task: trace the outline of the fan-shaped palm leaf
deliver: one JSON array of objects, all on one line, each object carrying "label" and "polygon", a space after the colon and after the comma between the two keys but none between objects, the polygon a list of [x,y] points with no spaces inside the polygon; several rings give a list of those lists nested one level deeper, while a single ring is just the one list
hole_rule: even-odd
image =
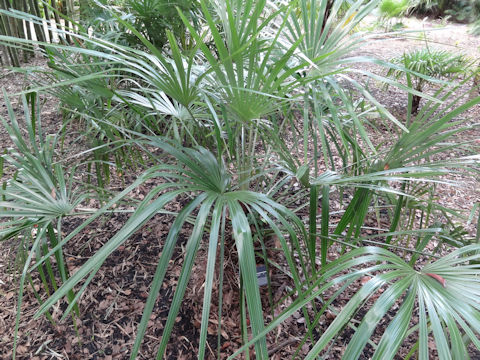
[{"label": "fan-shaped palm leaf", "polygon": [[[185,259],[160,346],[158,357],[163,356],[172,328],[183,298],[199,245],[207,229],[205,224],[210,218],[210,247],[206,279],[205,302],[206,306],[202,323],[201,336],[205,340],[209,312],[208,306],[212,288],[213,276],[212,267],[215,262],[215,250],[220,224],[226,225],[221,220],[222,214],[227,210],[232,226],[233,234],[239,258],[239,265],[245,290],[253,334],[259,334],[265,326],[256,275],[256,267],[252,236],[245,209],[258,213],[263,220],[268,223],[279,237],[298,291],[301,287],[301,281],[289,245],[276,224],[280,223],[286,226],[295,250],[300,252],[300,258],[304,261],[296,233],[293,227],[286,224],[291,223],[298,229],[304,229],[301,221],[291,212],[264,195],[247,191],[232,191],[230,177],[222,164],[208,151],[202,148],[195,149],[179,148],[172,143],[153,137],[150,142],[176,158],[178,165],[159,166],[157,175],[167,179],[168,183],[161,185],[150,194],[138,208],[121,230],[117,233],[52,295],[41,307],[38,314],[44,313],[55,303],[84,278],[88,277],[81,291],[91,280],[94,274],[109,255],[135,231],[167,204],[183,193],[196,194],[189,204],[180,213],[171,227],[163,249],[153,281],[150,293],[131,357],[135,358],[141,343],[145,329],[175,246],[177,237],[188,216],[193,216],[193,210],[200,208],[196,218],[194,228],[186,247]],[[262,339],[255,344],[258,356],[266,358],[266,341]],[[160,189],[169,190],[153,200]],[[200,351],[203,355],[206,341],[202,341]]]},{"label": "fan-shaped palm leaf", "polygon": [[353,283],[367,274],[371,275],[371,279],[363,285],[339,312],[305,358],[316,359],[328,348],[330,343],[351,321],[361,308],[369,308],[354,330],[354,334],[348,344],[342,359],[359,359],[367,343],[385,315],[396,304],[401,304],[375,347],[373,359],[393,359],[399,348],[411,333],[418,332],[418,346],[412,347],[412,352],[418,351],[418,359],[429,359],[429,334],[433,335],[439,359],[469,359],[466,346],[470,341],[476,348],[480,349],[478,337],[480,333],[480,294],[478,285],[480,273],[480,245],[471,245],[455,251],[444,257],[417,270],[398,256],[385,249],[372,247],[364,247],[353,250],[325,266],[321,275],[298,299],[259,334],[230,357],[232,359],[251,343],[274,328],[313,299],[320,298],[323,292],[330,288],[339,289],[326,301],[323,311]]}]

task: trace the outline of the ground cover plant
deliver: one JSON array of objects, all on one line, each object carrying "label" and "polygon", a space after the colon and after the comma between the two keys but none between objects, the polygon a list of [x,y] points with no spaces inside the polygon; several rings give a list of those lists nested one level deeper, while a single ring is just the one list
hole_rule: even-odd
[{"label": "ground cover plant", "polygon": [[[222,325],[218,320],[214,341],[209,337],[212,302],[218,302],[216,319],[222,319],[222,295],[213,300],[214,287],[221,294],[227,253],[236,253],[241,345],[230,352],[229,357],[269,359],[271,348],[266,336],[295,314],[301,314],[305,325],[293,357],[312,359],[328,355],[341,333],[352,331],[342,358],[359,359],[370,346],[372,359],[393,359],[408,337],[415,336],[407,357],[468,359],[472,348],[480,349],[479,241],[436,221],[441,217],[449,220],[457,214],[434,203],[436,184],[452,184],[447,175],[462,171],[478,176],[478,156],[468,144],[455,144],[453,136],[469,129],[459,116],[480,102],[475,89],[464,90],[473,73],[451,83],[441,82],[434,96],[425,94],[420,87],[351,67],[358,62],[373,62],[400,76],[427,81],[441,75],[435,68],[429,74],[402,61],[392,64],[375,59],[350,56],[351,50],[361,47],[372,34],[357,32],[359,23],[379,5],[380,1],[332,1],[300,0],[293,2],[228,0],[224,2],[202,0],[195,10],[195,20],[179,6],[171,32],[167,25],[157,41],[140,24],[124,17],[124,10],[134,5],[128,1],[123,9],[106,2],[95,2],[115,27],[127,29],[129,40],[112,36],[112,28],[79,22],[75,32],[59,30],[61,36],[72,37],[72,43],[49,43],[1,35],[0,42],[6,47],[23,48],[41,44],[49,68],[23,68],[31,83],[22,95],[23,119],[16,116],[7,93],[3,94],[9,116],[1,120],[13,143],[2,158],[2,167],[14,172],[0,191],[1,237],[18,241],[23,258],[14,342],[19,342],[18,327],[25,284],[40,281],[41,288],[33,286],[39,305],[35,316],[45,316],[55,325],[55,304],[62,303],[62,318],[82,319],[82,308],[77,304],[107,259],[157,214],[166,213],[174,217],[166,233],[128,357],[141,359],[144,338],[182,232],[187,231],[181,269],[155,356],[163,359],[201,249],[206,258],[198,349],[194,357],[221,357]],[[65,248],[74,244],[79,234],[104,215],[128,211],[129,219],[73,272],[69,271]],[[408,121],[396,118],[372,96],[357,75],[407,91],[410,97]],[[280,301],[271,302],[272,316],[263,304],[256,269],[258,262],[279,270],[289,279]],[[61,101],[64,122],[57,133],[45,133],[36,93],[47,92]],[[84,147],[65,158],[63,145],[73,123],[79,130],[75,140]],[[39,16],[14,11],[1,11],[2,15],[42,24]],[[393,128],[391,142],[377,143],[376,131],[382,127]],[[412,97],[424,97],[425,104],[418,113],[412,109]],[[333,320],[318,333],[322,317],[334,312]],[[459,158],[451,150],[462,146],[471,152]],[[147,193],[139,200],[131,194],[149,184]],[[276,245],[273,256],[266,244],[274,237]],[[372,337],[378,327],[385,329],[379,338]],[[130,172],[136,176],[128,182],[123,175]],[[174,32],[179,28],[187,29],[184,36]],[[348,297],[341,309],[333,306]],[[216,341],[217,354],[209,350]],[[116,179],[121,186],[110,186]]]}]

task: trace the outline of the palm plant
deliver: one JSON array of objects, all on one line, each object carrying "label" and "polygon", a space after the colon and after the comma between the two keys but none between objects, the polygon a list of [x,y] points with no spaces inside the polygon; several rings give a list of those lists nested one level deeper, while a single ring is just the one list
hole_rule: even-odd
[{"label": "palm plant", "polygon": [[[460,130],[454,118],[480,102],[480,97],[462,103],[465,94],[452,96],[458,88],[440,90],[415,119],[402,124],[370,95],[364,87],[347,74],[352,63],[369,59],[347,57],[350,50],[361,45],[366,37],[352,31],[380,2],[300,0],[288,5],[279,2],[230,0],[225,2],[200,2],[205,25],[201,34],[181,12],[180,16],[196,47],[186,52],[171,33],[166,32],[170,49],[159,49],[117,13],[112,13],[144,45],[148,52],[84,34],[71,34],[82,46],[49,45],[52,85],[38,77],[33,90],[45,90],[62,99],[70,111],[89,120],[90,127],[83,136],[92,136],[91,127],[122,150],[133,144],[155,163],[129,186],[105,199],[102,207],[85,213],[80,206],[86,195],[76,196],[61,180],[65,173],[74,178],[63,162],[43,161],[44,151],[34,151],[37,139],[35,130],[29,130],[31,146],[24,146],[19,126],[12,114],[10,132],[20,154],[24,154],[35,170],[27,181],[32,184],[46,172],[50,180],[35,191],[35,210],[26,200],[22,183],[11,181],[3,192],[3,217],[14,219],[6,223],[2,234],[13,235],[45,221],[58,227],[64,217],[82,215],[85,222],[41,251],[36,251],[46,230],[40,232],[30,254],[37,256],[35,264],[25,263],[24,274],[39,270],[81,231],[146,181],[156,179],[160,181],[136,208],[127,223],[72,276],[62,276],[62,284],[40,307],[37,316],[48,313],[48,309],[67,294],[70,302],[64,317],[70,312],[107,257],[143,225],[181,195],[189,201],[176,216],[163,247],[130,358],[137,356],[180,231],[188,221],[193,223],[180,276],[157,355],[163,357],[200,245],[205,242],[208,252],[198,358],[205,355],[208,322],[218,248],[235,248],[251,327],[250,341],[245,308],[241,317],[245,357],[253,344],[258,358],[268,358],[265,335],[298,310],[306,317],[306,342],[312,345],[308,358],[320,356],[347,325],[356,330],[344,357],[358,359],[378,322],[397,301],[403,303],[376,348],[375,358],[393,358],[405,337],[419,330],[419,358],[426,358],[425,348],[429,332],[433,334],[440,356],[465,358],[466,352],[462,336],[477,346],[479,293],[473,288],[480,269],[462,263],[478,260],[478,246],[464,248],[418,271],[418,254],[434,258],[425,248],[428,241],[442,237],[442,230],[428,223],[421,230],[398,228],[405,206],[404,199],[416,196],[409,186],[394,189],[392,183],[409,184],[432,183],[455,167],[477,169],[474,157],[434,162],[431,157],[456,145],[444,142]],[[265,324],[256,277],[252,227],[262,223],[278,236],[292,282],[294,303],[270,323]],[[321,317],[353,282],[366,275],[371,276],[316,342],[311,334]],[[363,232],[369,215],[377,210],[371,201],[385,198],[395,207],[389,228],[372,238]],[[394,145],[385,149],[376,145],[367,130],[373,125],[366,116],[373,110],[398,128]],[[359,247],[329,262],[326,254],[334,243],[340,245],[340,252],[370,242],[412,254],[409,263],[384,248]],[[334,222],[330,194],[338,188],[353,192],[352,200],[340,212],[338,222]],[[418,238],[415,250],[391,239],[412,235]],[[283,190],[295,176],[303,188],[292,196]],[[407,90],[413,95],[421,95],[418,89],[410,89],[388,78],[362,73]],[[365,99],[356,103],[343,86],[346,80]],[[162,121],[174,140],[162,137],[151,122]],[[0,41],[7,45],[31,44],[27,41],[0,35]],[[293,146],[286,141],[287,128],[300,128]],[[450,311],[461,290],[468,300],[454,312]],[[355,322],[354,315],[374,302],[363,321]],[[416,300],[418,304],[419,325],[409,324]],[[132,112],[144,121],[130,123],[113,120],[133,117]],[[18,157],[10,156],[14,167],[25,167]],[[304,207],[309,209],[308,223],[300,220]],[[34,16],[9,14],[36,22],[42,21]],[[376,299],[370,296],[381,288],[385,292]],[[77,87],[79,93],[63,90],[66,86]],[[304,114],[300,122],[292,115],[299,111]],[[404,64],[389,67],[410,71]],[[304,305],[321,303],[312,307],[313,315]],[[300,147],[303,157],[290,150]],[[431,79],[428,75],[416,73],[422,79]],[[90,96],[91,104],[78,94]],[[79,292],[71,292],[81,282]],[[93,154],[98,147],[84,151]]]},{"label": "palm plant", "polygon": [[[359,323],[341,359],[359,359],[373,332],[387,312],[399,301],[400,306],[384,331],[379,343],[374,345],[373,359],[393,359],[404,340],[413,333],[418,332],[418,340],[409,353],[408,359],[416,353],[419,359],[430,359],[428,335],[432,332],[439,358],[444,359],[450,358],[461,359],[470,358],[466,345],[471,342],[478,348],[480,344],[476,335],[480,330],[478,319],[478,281],[479,265],[474,263],[479,256],[479,245],[469,245],[417,270],[395,254],[381,248],[363,247],[353,250],[328,265],[308,290],[277,319],[267,326],[264,332],[270,331],[287,317],[329,288],[335,286],[336,291],[334,297],[338,296],[351,284],[367,274],[374,274],[336,315],[333,321],[312,348],[305,359],[317,359],[347,323],[364,307],[369,308]],[[341,272],[360,265],[361,267],[340,276]],[[418,323],[410,323],[413,315],[418,316]],[[332,301],[331,297],[322,310]],[[235,357],[242,349],[230,357]],[[320,319],[321,311],[316,319]]]},{"label": "palm plant", "polygon": [[[161,48],[167,43],[167,30],[172,33],[178,38],[184,47],[186,44],[184,24],[178,15],[177,8],[188,15],[190,17],[194,17],[193,13],[198,5],[195,0],[183,0],[179,1],[161,0],[148,0],[144,1],[132,0],[127,0],[125,4],[127,7],[127,13],[133,14],[133,23],[136,29],[140,32],[156,47]],[[132,41],[132,45],[139,41],[135,36],[127,37]]]},{"label": "palm plant", "polygon": [[[257,335],[265,328],[256,276],[255,257],[251,232],[246,212],[258,213],[263,220],[270,225],[279,238],[291,272],[295,280],[297,291],[301,291],[302,283],[289,246],[278,224],[283,224],[294,246],[294,252],[304,259],[295,228],[301,230],[303,226],[299,219],[290,211],[262,194],[234,189],[231,183],[231,177],[223,165],[209,152],[201,147],[196,150],[179,148],[159,138],[152,138],[149,142],[151,146],[156,146],[174,156],[179,165],[157,165],[142,178],[163,177],[167,182],[153,189],[122,229],[113,237],[72,276],[41,307],[38,314],[44,313],[49,307],[60,299],[84,278],[89,276],[76,296],[77,299],[105,259],[134,232],[169,203],[182,194],[195,194],[190,202],[178,215],[168,235],[152,282],[152,286],[143,316],[139,327],[137,340],[131,354],[133,360],[136,356],[155,302],[176,244],[178,235],[187,218],[193,216],[193,212],[199,208],[192,234],[187,244],[184,263],[158,353],[157,358],[162,357],[186,289],[195,257],[204,233],[208,231],[208,257],[199,356],[203,357],[208,320],[217,248],[232,240],[226,233],[227,221],[231,224],[232,234],[239,258],[239,264],[252,326],[253,335]],[[262,357],[266,357],[266,344],[264,339],[256,343],[256,353]],[[50,254],[46,254],[34,267],[40,266]],[[50,253],[61,247],[61,242]],[[159,192],[163,192],[159,197],[155,197]]]},{"label": "palm plant", "polygon": [[[23,244],[27,249],[28,255],[24,262],[19,291],[19,297],[14,338],[16,344],[25,280],[32,281],[29,268],[34,257],[38,260],[41,256],[46,256],[38,270],[46,293],[50,294],[58,289],[59,285],[54,275],[54,266],[50,257],[46,255],[51,248],[57,248],[49,254],[55,256],[56,268],[60,271],[61,282],[65,282],[69,275],[62,249],[57,246],[62,239],[62,226],[64,217],[71,215],[79,204],[88,197],[88,193],[79,193],[73,189],[73,174],[68,178],[60,165],[54,163],[54,151],[59,137],[45,135],[42,130],[41,119],[35,93],[31,93],[28,98],[31,105],[31,111],[27,98],[23,96],[23,105],[27,134],[25,138],[17,120],[8,97],[4,94],[9,116],[9,123],[0,115],[0,120],[10,136],[15,147],[11,149],[3,157],[17,172],[13,179],[9,180],[0,191],[1,200],[0,205],[0,218],[6,219],[0,230],[1,240],[19,236],[33,239],[32,244]],[[74,294],[71,289],[68,293],[68,300],[78,316],[79,312],[78,306],[73,302]],[[48,319],[53,322],[49,313]],[[36,294],[40,302],[40,297]]]},{"label": "palm plant", "polygon": [[[354,175],[345,174],[324,173],[310,183],[325,186],[337,185],[351,187],[354,183],[356,188],[352,199],[340,221],[330,236],[337,237],[347,231],[341,238],[349,241],[352,236],[356,239],[360,234],[368,213],[371,200],[373,195],[385,192],[398,196],[389,231],[396,231],[401,214],[405,209],[405,187],[401,187],[400,193],[384,181],[393,181],[403,183],[439,181],[433,179],[438,175],[450,172],[449,167],[462,168],[466,170],[479,171],[476,167],[472,165],[468,159],[453,158],[442,161],[431,161],[436,154],[445,153],[458,146],[455,142],[447,142],[455,135],[465,130],[469,127],[461,127],[461,121],[456,122],[452,120],[463,112],[480,102],[480,98],[477,97],[469,101],[465,100],[471,92],[461,93],[454,98],[453,94],[464,84],[469,81],[469,76],[460,83],[451,88],[445,86],[438,90],[436,96],[442,99],[446,103],[428,102],[412,123],[408,125],[408,132],[402,133],[390,148],[378,153],[370,155],[363,154],[356,158],[360,163]],[[328,230],[324,228],[322,235],[326,242]],[[322,249],[322,259],[326,258],[326,249]],[[322,208],[322,214],[329,211]],[[328,207],[328,201],[322,205]]]},{"label": "palm plant", "polygon": [[[455,54],[449,51],[432,49],[427,47],[406,53],[401,56],[391,59],[392,63],[399,64],[410,70],[415,74],[422,74],[434,79],[450,78],[456,75],[467,72],[470,62],[463,54]],[[410,81],[412,86],[420,92],[423,91],[425,84],[429,82],[428,78],[419,77],[411,74],[407,74],[403,71],[399,69],[390,69],[386,76],[391,76],[397,79],[407,75],[407,81]],[[413,95],[411,113],[413,114],[417,113],[421,98],[419,95]]]}]

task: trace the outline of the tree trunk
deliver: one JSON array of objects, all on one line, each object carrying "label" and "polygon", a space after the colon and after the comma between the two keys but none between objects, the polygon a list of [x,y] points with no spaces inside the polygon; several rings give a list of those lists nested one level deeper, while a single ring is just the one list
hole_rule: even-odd
[{"label": "tree trunk", "polygon": [[327,4],[325,9],[324,18],[322,26],[322,34],[325,28],[328,17],[330,16],[331,10],[333,6],[333,1],[331,0],[327,0]]},{"label": "tree trunk", "polygon": [[411,114],[414,115],[418,113],[418,109],[420,104],[421,98],[421,97],[417,95],[413,95],[412,100],[412,105]]}]

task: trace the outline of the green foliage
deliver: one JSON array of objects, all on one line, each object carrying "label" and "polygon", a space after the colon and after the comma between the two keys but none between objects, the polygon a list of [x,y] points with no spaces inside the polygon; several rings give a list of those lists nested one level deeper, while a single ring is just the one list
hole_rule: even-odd
[{"label": "green foliage", "polygon": [[478,21],[480,13],[480,0],[461,0],[455,1],[448,5],[448,9],[444,13],[449,16],[455,20],[461,22],[470,23]]},{"label": "green foliage", "polygon": [[[131,14],[132,18],[131,20],[137,31],[141,32],[155,47],[162,48],[167,42],[167,32],[170,31],[184,45],[186,41],[185,34],[185,26],[178,13],[179,10],[190,18],[194,17],[193,13],[198,7],[198,0],[125,0],[125,11]],[[134,36],[126,35],[132,45],[139,40]]]},{"label": "green foliage", "polygon": [[90,28],[95,34],[102,34],[102,37],[107,40],[111,40],[118,44],[122,43],[126,45],[128,43],[126,38],[125,29],[118,22],[111,9],[111,2],[107,0],[86,0],[80,2],[79,15],[79,23],[86,29]]},{"label": "green foliage", "polygon": [[413,12],[421,14],[427,14],[442,17],[446,16],[456,21],[467,23],[471,23],[477,21],[480,13],[480,0],[413,0],[411,3]]},{"label": "green foliage", "polygon": [[[441,50],[426,48],[417,49],[403,54],[402,56],[391,59],[392,63],[403,66],[414,74],[414,83],[417,90],[421,91],[423,84],[428,81],[425,77],[415,76],[417,74],[425,75],[427,77],[438,79],[451,77],[460,73],[467,73],[470,62],[463,54],[455,54],[446,50]],[[406,73],[401,69],[390,69],[387,76],[392,76],[398,79]]]},{"label": "green foliage", "polygon": [[411,14],[427,15],[431,16],[448,18],[452,20],[464,23],[470,23],[474,24],[473,29],[474,33],[478,32],[478,20],[480,13],[480,0],[391,0],[382,0],[379,9],[382,16],[389,18],[405,16]]},{"label": "green foliage", "polygon": [[[5,219],[0,230],[0,239],[18,238],[22,239],[21,247],[26,248],[26,255],[23,259],[14,336],[14,343],[16,345],[25,281],[33,282],[29,268],[33,260],[45,256],[41,266],[37,270],[46,294],[50,295],[60,287],[54,273],[54,268],[59,270],[62,282],[66,282],[69,276],[62,249],[57,246],[61,240],[63,218],[72,214],[75,208],[88,196],[87,192],[81,194],[73,189],[73,171],[69,179],[60,165],[54,163],[54,151],[58,137],[43,134],[41,119],[36,94],[28,93],[29,104],[26,96],[22,98],[27,135],[24,135],[15,115],[8,97],[4,94],[5,102],[8,109],[9,121],[0,116],[0,118],[15,147],[9,150],[2,158],[18,171],[0,191],[0,218]],[[75,295],[71,288],[66,295],[72,309],[79,315],[78,307],[74,301]],[[53,323],[51,315],[47,312],[47,318]],[[41,297],[36,293],[37,300],[42,303]],[[53,261],[47,253],[55,257]],[[49,250],[56,247],[54,251]]]},{"label": "green foliage", "polygon": [[379,6],[379,9],[382,15],[383,16],[391,18],[392,17],[396,17],[404,15],[406,13],[410,6],[410,1],[408,0],[382,0],[382,1]]},{"label": "green foliage", "polygon": [[[68,305],[63,318],[75,309],[76,303],[108,256],[152,218],[173,203],[182,205],[168,230],[130,356],[132,360],[140,356],[142,341],[180,234],[187,224],[193,224],[185,249],[181,271],[157,353],[159,359],[165,353],[200,247],[206,250],[206,269],[198,357],[204,359],[217,262],[221,275],[225,252],[237,251],[240,285],[241,327],[244,344],[235,355],[249,356],[249,346],[255,346],[256,358],[268,358],[266,335],[298,311],[306,318],[299,351],[304,343],[311,347],[307,359],[327,355],[334,340],[348,327],[354,330],[344,358],[358,359],[378,326],[384,326],[383,337],[374,347],[374,359],[393,359],[409,334],[418,333],[418,343],[410,349],[421,359],[428,358],[428,344],[432,339],[441,358],[467,358],[468,342],[480,349],[477,278],[480,274],[478,245],[464,247],[461,229],[432,221],[445,210],[435,204],[435,183],[450,184],[444,177],[456,170],[479,172],[477,158],[450,155],[457,145],[452,137],[464,130],[457,118],[480,102],[460,90],[469,78],[447,87],[437,77],[459,73],[466,60],[441,53],[406,54],[393,64],[348,55],[363,44],[369,35],[354,32],[359,23],[379,5],[380,1],[329,1],[301,0],[288,4],[249,0],[202,1],[175,14],[160,12],[162,1],[128,2],[136,16],[128,16],[103,5],[111,17],[108,26],[92,26],[93,34],[73,34],[77,45],[52,44],[46,47],[50,69],[28,69],[32,83],[28,92],[46,91],[61,100],[68,120],[78,121],[79,137],[87,147],[64,162],[58,153],[63,128],[51,142],[44,140],[25,104],[27,142],[12,112],[5,126],[17,147],[3,157],[19,172],[3,189],[2,235],[30,234],[22,283],[49,266],[51,256],[61,256],[62,249],[101,215],[133,208],[130,219],[72,275],[66,274],[37,311],[38,318],[67,295]],[[262,242],[267,233],[276,235],[281,249],[281,267],[290,278],[289,307],[280,304],[268,325],[263,311],[255,272],[256,258],[254,239]],[[404,124],[388,112],[349,72],[355,72],[407,91],[410,98],[422,96],[428,100],[418,115]],[[82,206],[92,188],[74,176],[76,168],[96,167],[100,206],[85,211]],[[132,163],[137,168],[136,180],[120,189],[108,189],[107,179],[111,167],[120,172]],[[352,67],[361,60],[387,66],[391,70],[386,78]],[[460,248],[437,261],[427,245],[432,241]],[[312,336],[327,310],[337,315],[317,340]],[[351,293],[355,281],[370,276],[340,311],[335,302]],[[376,125],[392,129],[388,144],[376,144]],[[64,217],[77,217],[82,223],[65,235],[60,231]],[[422,95],[419,82],[436,82],[441,85],[435,96]],[[128,196],[135,189],[154,183],[142,201],[132,201]],[[0,35],[0,44],[17,46],[31,42]],[[203,22],[200,28],[191,23],[191,10],[196,10]],[[163,30],[153,35],[146,25],[148,17]],[[125,29],[134,40],[112,36],[116,29]],[[187,52],[183,42],[188,37],[197,47]],[[132,147],[138,151],[139,157],[129,156]],[[397,80],[406,75],[408,87]],[[155,16],[169,16],[167,24]],[[441,153],[446,160],[433,160]],[[379,222],[371,236],[372,223]],[[332,199],[335,191],[341,202]],[[24,14],[26,20],[37,18]]]},{"label": "green foliage", "polygon": [[[400,65],[401,68],[390,68],[386,76],[391,76],[398,79],[404,76],[408,76],[414,88],[421,92],[425,84],[429,82],[435,81],[435,79],[449,78],[467,73],[472,62],[464,54],[455,54],[446,50],[441,50],[426,48],[417,49],[403,54],[402,56],[391,59],[391,63]],[[418,95],[413,95],[412,113],[416,113],[418,109],[420,98]]]},{"label": "green foliage", "polygon": [[[428,335],[432,332],[439,358],[470,358],[461,331],[467,330],[466,338],[478,347],[480,343],[471,330],[479,331],[477,303],[471,299],[478,297],[477,281],[478,265],[471,265],[470,261],[478,258],[479,245],[471,245],[458,250],[439,260],[426,265],[419,271],[406,264],[403,259],[384,249],[364,247],[352,251],[326,267],[324,272],[296,303],[291,305],[284,313],[284,318],[329,287],[352,283],[368,272],[382,271],[369,279],[342,309],[305,358],[316,359],[332,339],[363,305],[368,308],[347,347],[342,359],[357,359],[362,356],[362,351],[378,324],[391,308],[399,301],[400,307],[387,327],[374,351],[373,359],[393,359],[401,343],[414,332],[418,332],[418,339],[410,355],[418,351],[418,359],[429,359],[429,350]],[[418,310],[418,325],[414,326],[410,324],[412,317]],[[277,320],[267,327],[265,332],[275,327]],[[363,265],[361,270],[350,271],[359,265]],[[340,287],[340,291],[334,294],[338,297],[343,291],[344,287]],[[384,292],[379,291],[385,284],[389,284]],[[318,290],[314,287],[325,284]],[[345,275],[339,272],[348,270]]]}]

